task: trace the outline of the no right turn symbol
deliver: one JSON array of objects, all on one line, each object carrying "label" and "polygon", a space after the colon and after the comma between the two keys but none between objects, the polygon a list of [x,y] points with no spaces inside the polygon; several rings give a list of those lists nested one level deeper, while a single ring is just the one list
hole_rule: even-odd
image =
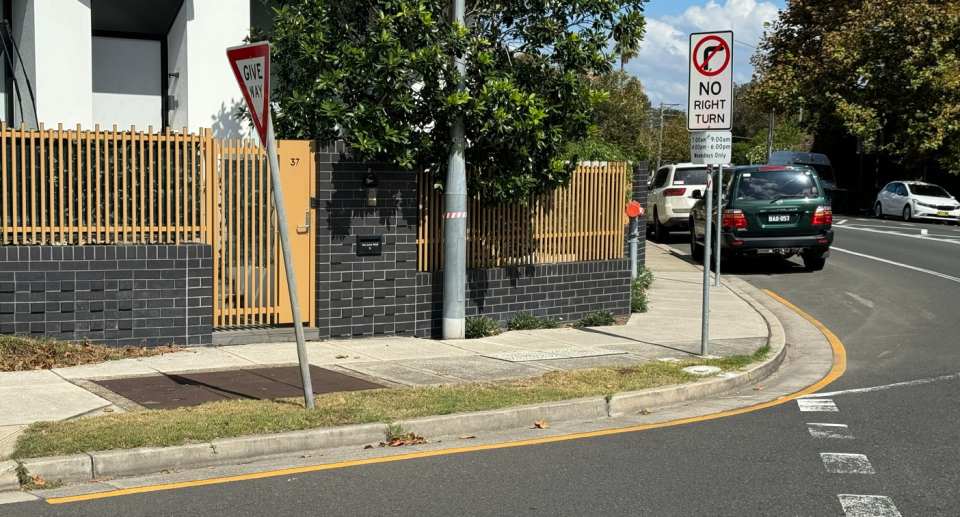
[{"label": "no right turn symbol", "polygon": [[717,75],[724,71],[730,62],[731,53],[725,41],[719,37],[714,35],[709,35],[700,40],[695,47],[692,58],[694,67],[703,75],[710,77]]}]

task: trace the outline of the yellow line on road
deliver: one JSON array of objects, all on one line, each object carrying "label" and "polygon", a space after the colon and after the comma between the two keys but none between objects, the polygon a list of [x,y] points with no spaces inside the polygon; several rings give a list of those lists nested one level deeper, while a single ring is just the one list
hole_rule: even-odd
[{"label": "yellow line on road", "polygon": [[818,391],[841,376],[846,369],[846,352],[841,342],[832,332],[819,322],[792,304],[767,289],[765,293],[794,311],[817,327],[829,341],[833,351],[834,362],[832,368],[823,379],[803,390],[769,402],[743,408],[707,415],[660,423],[534,439],[510,442],[413,453],[390,457],[373,458],[320,465],[201,480],[124,489],[76,496],[46,499],[47,504],[60,504],[136,494],[240,481],[245,481],[349,467],[375,464],[469,452],[508,448],[641,431],[710,420],[742,414],[782,404],[798,397]]}]

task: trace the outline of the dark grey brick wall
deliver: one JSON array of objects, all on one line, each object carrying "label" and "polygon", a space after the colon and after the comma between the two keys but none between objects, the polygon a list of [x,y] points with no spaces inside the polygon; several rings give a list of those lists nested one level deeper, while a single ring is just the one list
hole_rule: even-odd
[{"label": "dark grey brick wall", "polygon": [[[417,214],[417,172],[402,171],[388,165],[356,163],[345,151],[342,143],[318,143],[317,162],[317,289],[317,323],[321,338],[354,337],[378,335],[413,335],[416,326]],[[382,256],[357,256],[357,235],[378,235],[382,237]],[[370,171],[379,178],[377,207],[365,207],[364,178]]]},{"label": "dark grey brick wall", "polygon": [[0,246],[0,334],[45,335],[68,341],[88,340],[109,345],[157,346],[166,344],[201,345],[211,343],[212,307],[212,263],[210,246],[201,244],[179,245],[68,246]]},{"label": "dark grey brick wall", "polygon": [[[593,311],[606,308],[618,316],[630,314],[630,275],[628,259],[540,265],[534,266],[467,270],[466,316],[487,315],[503,325],[519,311],[529,312],[539,317],[547,316],[559,323],[572,322]],[[442,313],[442,271],[433,273],[419,273],[417,277],[418,290],[417,305],[418,317],[417,336],[439,338]]]},{"label": "dark grey brick wall", "polygon": [[[642,161],[634,166],[632,188],[633,199],[637,200],[646,210],[647,202],[647,186],[649,179],[649,161]],[[638,260],[639,266],[645,266],[645,244],[647,233],[644,219],[643,217],[639,223]],[[625,255],[629,258],[629,254]],[[630,253],[628,248],[627,253]]]},{"label": "dark grey brick wall", "polygon": [[[342,142],[317,144],[317,260],[316,275],[317,323],[321,338],[363,337],[378,335],[414,335],[422,337],[438,337],[442,316],[442,272],[417,273],[418,184],[416,171],[400,171],[388,165],[358,163],[346,153]],[[504,323],[518,311],[523,310],[563,322],[577,319],[589,311],[606,308],[618,315],[629,314],[629,260],[608,261],[468,270],[467,315],[486,314]],[[383,239],[382,256],[357,256],[357,235],[380,235]],[[379,178],[377,207],[366,207],[362,180],[370,171]]]}]

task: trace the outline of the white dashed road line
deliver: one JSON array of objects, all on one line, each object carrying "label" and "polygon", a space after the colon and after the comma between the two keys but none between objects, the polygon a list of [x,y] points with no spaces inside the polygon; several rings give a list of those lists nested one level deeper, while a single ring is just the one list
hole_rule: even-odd
[{"label": "white dashed road line", "polygon": [[798,398],[796,401],[801,412],[837,412],[839,411],[833,400],[828,399]]},{"label": "white dashed road line", "polygon": [[952,236],[945,236],[925,234],[916,233],[912,234],[895,231],[868,229],[870,228],[850,226],[840,226],[845,230],[851,230],[883,234],[909,238],[942,242],[954,244],[960,244],[960,241],[954,240],[953,241]]},{"label": "white dashed road line", "polygon": [[808,429],[812,437],[816,438],[839,439],[854,439],[854,437],[849,430],[847,425],[827,423],[807,423]]},{"label": "white dashed road line", "polygon": [[830,247],[831,251],[837,251],[877,261],[928,274],[956,282],[960,283],[960,278],[948,275],[934,271],[910,265],[892,261],[878,257],[859,253],[836,247]]},{"label": "white dashed road line", "polygon": [[905,387],[919,385],[941,381],[960,378],[960,373],[956,373],[932,378],[915,380],[865,388],[847,390],[812,394],[799,396],[797,400],[809,397],[829,397],[838,395],[864,393],[879,391],[899,387]]},{"label": "white dashed road line", "polygon": [[846,517],[901,517],[901,515],[893,503],[890,498],[884,496],[841,494],[838,497]]},{"label": "white dashed road line", "polygon": [[875,474],[876,472],[867,457],[861,454],[839,453],[821,453],[821,458],[828,473],[840,474]]}]

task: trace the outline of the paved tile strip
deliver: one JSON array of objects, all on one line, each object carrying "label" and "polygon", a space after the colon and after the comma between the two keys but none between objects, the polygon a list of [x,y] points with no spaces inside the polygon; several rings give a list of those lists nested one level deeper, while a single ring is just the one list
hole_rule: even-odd
[{"label": "paved tile strip", "polygon": [[863,495],[841,494],[838,497],[846,517],[901,517],[901,515],[889,497],[873,495]]},{"label": "paved tile strip", "polygon": [[797,402],[800,412],[838,412],[839,410],[832,399],[797,399]]},{"label": "paved tile strip", "polygon": [[829,473],[844,474],[875,474],[876,472],[867,457],[861,454],[837,453],[821,453],[821,457],[825,467]]},{"label": "paved tile strip", "polygon": [[808,429],[812,437],[816,438],[839,439],[854,439],[854,437],[849,430],[847,425],[827,423],[807,423]]},{"label": "paved tile strip", "polygon": [[570,347],[572,348],[545,350],[540,350],[516,352],[501,352],[483,355],[485,357],[512,362],[517,362],[547,360],[577,358],[626,354],[626,351],[585,347]]}]

